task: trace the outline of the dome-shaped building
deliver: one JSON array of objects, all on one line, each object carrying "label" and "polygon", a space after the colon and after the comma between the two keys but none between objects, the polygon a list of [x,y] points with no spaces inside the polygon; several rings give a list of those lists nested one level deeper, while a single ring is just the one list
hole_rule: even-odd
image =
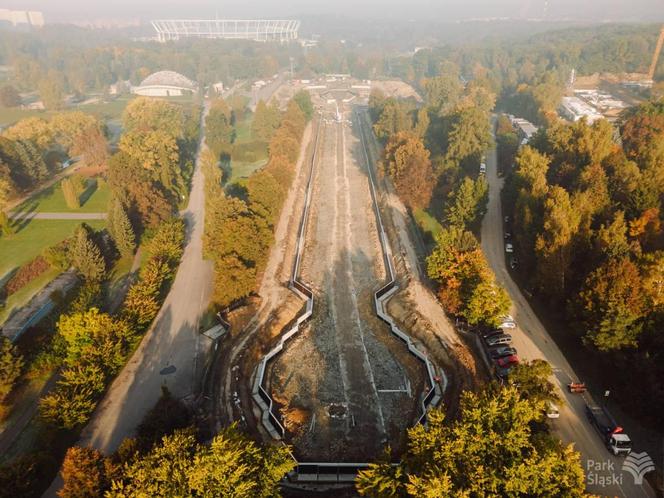
[{"label": "dome-shaped building", "polygon": [[132,93],[144,96],[159,96],[163,97],[189,95],[197,91],[197,85],[191,80],[185,76],[174,71],[159,71],[150,75],[143,80],[139,86],[132,88]]}]

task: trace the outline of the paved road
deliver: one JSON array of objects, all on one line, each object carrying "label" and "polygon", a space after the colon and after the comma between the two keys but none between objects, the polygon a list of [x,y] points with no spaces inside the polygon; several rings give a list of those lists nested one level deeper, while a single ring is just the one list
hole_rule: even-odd
[{"label": "paved road", "polygon": [[[604,446],[595,430],[588,422],[584,412],[585,404],[582,396],[569,394],[564,387],[571,380],[577,379],[572,368],[531,308],[518,287],[508,273],[505,258],[503,232],[503,219],[500,196],[503,182],[497,175],[496,151],[492,150],[488,155],[487,176],[490,188],[488,210],[483,220],[481,234],[483,250],[500,284],[506,288],[514,303],[511,312],[519,326],[512,334],[515,346],[521,358],[528,360],[539,358],[547,360],[554,368],[556,380],[561,389],[565,404],[560,411],[560,418],[553,422],[555,432],[566,442],[574,442],[577,450],[581,452],[581,460],[587,475],[588,490],[596,494],[632,498],[656,496],[648,484],[635,485],[632,476],[626,472],[621,472],[623,459],[613,457]],[[605,465],[604,469],[595,472],[589,467],[594,461]],[[600,479],[611,479],[615,476],[621,482],[602,485]],[[636,452],[643,451],[636,440],[634,448]]]},{"label": "paved road", "polygon": [[[137,425],[158,400],[161,386],[166,385],[175,397],[185,397],[193,392],[203,352],[209,345],[206,338],[198,333],[199,320],[207,305],[211,294],[213,269],[211,262],[203,260],[202,243],[204,212],[204,179],[200,163],[200,145],[189,203],[183,215],[187,225],[188,239],[174,283],[155,321],[155,325],[147,333],[138,349],[113,384],[95,412],[93,418],[83,432],[79,444],[92,446],[106,452],[114,451],[124,438],[131,435]],[[207,114],[207,104],[203,117]]]},{"label": "paved road", "polygon": [[99,220],[106,219],[108,213],[90,213],[68,212],[22,212],[16,213],[10,213],[10,217],[15,220],[30,220],[34,219],[45,220]]}]

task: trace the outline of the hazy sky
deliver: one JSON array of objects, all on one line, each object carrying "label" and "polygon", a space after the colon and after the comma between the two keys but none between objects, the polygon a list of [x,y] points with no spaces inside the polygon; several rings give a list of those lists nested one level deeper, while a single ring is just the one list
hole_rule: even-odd
[{"label": "hazy sky", "polygon": [[229,17],[286,17],[307,16],[320,14],[325,15],[329,14],[352,17],[370,17],[380,19],[425,19],[439,21],[479,17],[542,18],[547,3],[548,18],[576,18],[580,20],[650,20],[664,20],[664,0],[108,0],[107,0],[3,0],[0,7],[24,10],[42,10],[47,21],[59,22],[71,20],[120,19],[139,18],[145,20],[178,16],[184,18]]}]

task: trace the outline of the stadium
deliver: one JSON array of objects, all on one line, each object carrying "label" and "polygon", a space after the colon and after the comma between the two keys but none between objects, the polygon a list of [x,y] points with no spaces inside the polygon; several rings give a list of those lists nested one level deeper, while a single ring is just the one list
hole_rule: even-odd
[{"label": "stadium", "polygon": [[300,21],[296,20],[216,20],[153,20],[152,24],[157,33],[157,39],[161,42],[183,38],[238,39],[265,42],[273,41],[284,43],[297,39]]}]

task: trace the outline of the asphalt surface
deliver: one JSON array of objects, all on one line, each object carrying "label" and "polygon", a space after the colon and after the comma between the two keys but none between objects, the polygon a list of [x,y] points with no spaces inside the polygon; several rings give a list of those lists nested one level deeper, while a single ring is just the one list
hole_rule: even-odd
[{"label": "asphalt surface", "polygon": [[[552,421],[554,431],[565,443],[574,443],[575,449],[581,453],[581,462],[585,472],[588,491],[601,496],[620,496],[629,498],[654,497],[655,494],[646,481],[641,485],[636,485],[631,473],[620,471],[625,458],[614,457],[604,445],[599,435],[587,420],[585,413],[585,400],[589,396],[567,393],[566,384],[578,379],[573,369],[546,330],[509,274],[505,257],[503,219],[500,196],[503,180],[497,176],[496,150],[487,153],[487,178],[490,186],[488,209],[483,220],[481,234],[483,251],[500,284],[507,290],[513,302],[511,313],[519,327],[510,332],[521,360],[544,359],[554,367],[555,381],[560,388],[564,403],[560,408],[560,418]],[[633,451],[641,452],[638,441],[634,441]]]}]

